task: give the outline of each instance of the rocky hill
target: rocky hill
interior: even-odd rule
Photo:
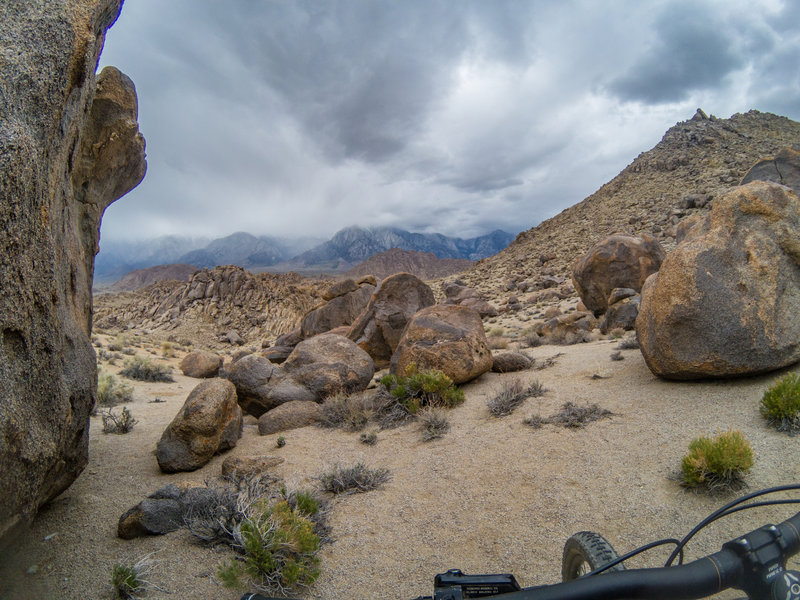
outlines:
[[[95,299],[94,328],[118,330],[134,327],[165,336],[185,337],[210,348],[225,347],[240,338],[247,341],[270,340],[297,327],[303,314],[321,300],[319,283],[294,274],[253,274],[235,265],[197,271],[188,282],[163,281],[134,292],[98,295]]]
[[[458,273],[472,266],[475,262],[466,259],[438,258],[431,252],[418,252],[393,248],[386,251],[375,254],[343,274],[344,277],[355,279],[368,275],[373,275],[378,278],[383,279],[395,273],[404,272],[410,273],[424,280],[444,277]]]
[[[103,290],[104,291],[113,293],[134,291],[148,286],[157,282],[169,280],[188,281],[194,273],[200,270],[196,266],[189,264],[167,264],[131,271],[114,283]]]
[[[459,277],[488,297],[500,300],[519,289],[534,288],[542,277],[568,277],[573,263],[597,241],[614,232],[652,233],[667,250],[674,248],[677,225],[686,217],[709,210],[715,197],[739,183],[750,167],[766,156],[774,156],[781,148],[800,144],[800,124],[783,117],[754,110],[725,119],[707,116],[699,109],[693,117],[670,128],[655,147],[641,154],[617,176],[589,197],[527,231],[520,233],[508,248],[489,258],[482,260]]]

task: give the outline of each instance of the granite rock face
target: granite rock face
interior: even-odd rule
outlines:
[[[109,67],[96,79],[96,66],[107,30],[119,15],[121,0],[29,1],[0,3],[0,199],[0,440],[0,539],[18,524],[29,522],[40,507],[66,489],[87,464],[89,416],[96,391],[96,363],[90,339],[92,309],[91,286],[103,209],[139,183],[145,174],[144,139],[138,131],[134,84],[117,70]]]
[[[658,273],[651,276],[643,287],[636,329],[641,351],[649,368],[657,375],[671,379],[715,378],[758,374],[787,366],[800,360],[800,245],[800,201],[789,188],[773,183],[755,181],[731,191],[716,201],[709,216],[706,232],[686,240],[668,255]]]

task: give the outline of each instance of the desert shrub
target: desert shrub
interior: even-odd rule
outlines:
[[[276,446],[277,448],[281,448],[285,446],[286,444],[286,438],[282,435],[277,437],[276,442]]]
[[[377,442],[377,436],[375,432],[362,432],[360,435],[360,439],[361,443],[368,445],[375,445]]]
[[[616,340],[623,338],[625,334],[625,330],[621,327],[617,327],[608,332],[611,339]]]
[[[117,414],[110,408],[100,413],[103,424],[103,433],[124,434],[129,433],[137,422],[132,416],[127,407],[123,407],[121,413]]]
[[[442,437],[449,429],[449,422],[447,417],[447,413],[443,409],[435,407],[429,407],[420,411],[418,414],[423,441],[428,442]]]
[[[286,499],[275,502],[259,499],[233,531],[234,546],[239,552],[238,556],[220,565],[218,569],[218,576],[226,587],[244,589],[251,586],[260,592],[285,594],[289,589],[310,585],[318,578],[320,560],[317,555],[320,545],[320,538],[314,531],[314,523],[298,504],[293,509]]]
[[[324,427],[340,427],[350,431],[359,431],[365,427],[373,413],[360,396],[350,396],[341,392],[327,397],[322,404],[323,419],[319,424]]]
[[[705,436],[693,439],[689,446],[689,452],[683,457],[681,465],[681,478],[683,486],[695,488],[702,485],[712,491],[736,489],[741,486],[744,474],[753,466],[753,453],[751,445],[740,431],[727,431],[710,438]]]
[[[527,396],[526,391],[522,383],[518,378],[513,380],[504,382],[500,391],[497,395],[487,401],[487,406],[491,415],[497,417],[503,416],[511,414],[514,410],[526,400]]]
[[[168,342],[163,342],[161,346],[161,355],[166,358],[174,358],[176,355],[175,348],[172,343]]]
[[[545,424],[551,424],[568,428],[582,428],[588,423],[612,416],[612,412],[602,408],[595,404],[582,406],[571,402],[565,402],[557,413],[545,418],[538,416],[532,416],[524,419],[523,423],[537,429],[541,427]]]
[[[464,402],[464,394],[462,390],[455,386],[450,378],[442,372],[435,369],[420,371],[412,364],[407,368],[404,378],[389,374],[381,378],[380,383],[393,396],[412,414],[416,414],[422,408],[428,406],[440,406],[450,408]]]
[[[778,380],[765,391],[760,402],[760,413],[768,422],[780,431],[786,431],[792,433],[800,431],[800,375],[789,373]]]
[[[564,354],[559,352],[555,355],[541,360],[535,363],[535,370],[542,370],[554,366],[557,358]]]
[[[489,337],[500,337],[504,336],[505,332],[504,328],[502,327],[495,327],[488,330],[487,335]]]
[[[615,351],[617,352],[613,352],[610,356],[611,361],[620,361],[625,359],[620,351]]]
[[[317,477],[323,490],[335,494],[345,494],[365,492],[376,489],[390,479],[389,470],[380,468],[373,469],[368,467],[361,461],[350,467],[344,467],[338,464],[333,466],[329,471],[324,472]]]
[[[130,345],[131,341],[129,336],[120,333],[116,335],[113,339],[109,341],[107,346],[110,351],[115,352],[121,352],[128,349]]]
[[[126,360],[124,364],[124,368],[120,371],[120,375],[136,380],[150,382],[174,382],[171,372],[171,368],[167,366],[155,364],[147,358],[135,356]]]
[[[96,404],[104,406],[112,406],[132,401],[133,397],[133,386],[117,380],[112,374],[100,374],[98,377]]]
[[[398,398],[394,396],[385,388],[381,387],[374,396],[372,405],[374,412],[374,419],[382,429],[388,429],[400,426],[407,423],[415,418],[415,417]]]
[[[639,344],[638,339],[635,334],[621,340],[617,347],[620,350],[624,350],[637,349],[640,347]]]
[[[151,588],[161,590],[147,579],[154,563],[151,559],[151,555],[147,555],[133,564],[117,564],[113,565],[111,573],[110,584],[114,593],[116,598],[126,600],[140,598]]]
[[[537,347],[542,344],[542,338],[537,334],[533,331],[527,332],[523,332],[522,340],[525,345],[530,348]]]
[[[499,337],[490,337],[487,341],[490,348],[495,350],[502,349],[507,349],[509,345],[509,341],[505,338]]]

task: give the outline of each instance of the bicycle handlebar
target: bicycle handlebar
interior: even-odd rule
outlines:
[[[767,525],[724,544],[722,550],[684,565],[630,570],[606,573],[559,584],[538,586],[499,595],[482,597],[503,600],[613,600],[621,598],[635,599],[644,598],[656,600],[690,600],[703,598],[730,588],[743,589],[750,598],[778,598],[782,600],[800,600],[800,573],[794,574],[785,570],[786,559],[800,551],[800,512],[779,525]],[[460,592],[451,596],[445,592],[434,597],[438,600],[462,598]],[[256,594],[245,594],[241,600],[273,600]],[[776,581],[783,586],[778,596],[774,588]]]

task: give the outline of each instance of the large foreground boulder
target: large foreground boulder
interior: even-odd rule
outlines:
[[[631,288],[637,292],[641,290],[646,278],[658,270],[665,256],[663,249],[655,238],[648,234],[643,234],[639,237],[619,234],[615,234],[605,238],[593,246],[582,258],[577,261],[572,271],[572,279],[575,289],[586,307],[596,315],[603,313],[608,307],[608,298],[614,288]]]
[[[398,345],[403,330],[411,316],[421,309],[433,305],[435,301],[432,290],[420,279],[408,273],[398,273],[383,280],[372,296],[367,306],[351,327],[347,337],[368,353],[378,367],[386,366]]]
[[[312,401],[316,399],[316,395],[300,384],[288,377],[284,370],[270,361],[262,355],[256,354],[250,354],[233,363],[227,370],[227,377],[235,386],[239,404],[245,412],[258,418],[263,414],[285,402],[297,400],[302,401]]]
[[[96,392],[96,357],[90,343],[93,264],[98,245],[100,219],[107,206],[139,183],[145,174],[144,139],[138,131],[136,93],[131,79],[109,66],[96,78],[95,72],[106,31],[118,16],[121,0],[28,0],[0,3],[0,253],[0,503],[0,538],[4,538],[16,524],[30,522],[38,508],[65,490],[87,465],[89,416]]]
[[[655,374],[672,379],[689,379],[757,374],[780,368],[800,360],[800,206],[797,195],[787,188],[776,184],[756,181],[734,189],[716,200],[710,214],[707,231],[680,244],[665,260],[659,272],[648,279],[643,290],[636,328],[640,346],[647,364]]]
[[[214,378],[200,383],[190,394],[181,409],[163,433],[156,449],[156,456],[159,466],[163,472],[193,471],[203,466],[216,454],[234,447],[241,435],[242,427],[242,412],[237,402],[235,387],[230,381]]]
[[[466,307],[449,305],[436,305],[420,310],[410,319],[391,361],[391,372],[402,376],[411,364],[415,364],[419,370],[437,369],[443,372],[458,385],[471,380],[492,369],[493,357],[486,338],[482,321],[478,313]]]

